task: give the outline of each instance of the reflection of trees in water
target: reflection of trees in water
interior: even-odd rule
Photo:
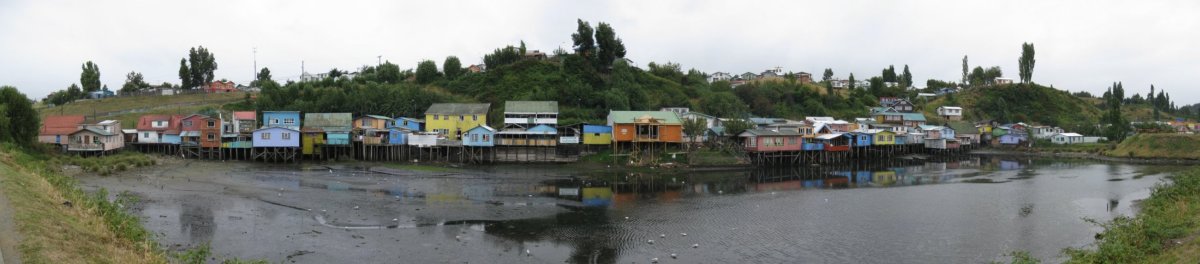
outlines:
[[[194,244],[206,243],[211,241],[215,229],[215,225],[211,201],[207,199],[201,199],[197,197],[184,197],[181,201],[181,211],[179,212],[180,232],[187,235],[190,241]]]
[[[572,263],[615,263],[621,251],[623,241],[615,225],[609,222],[608,210],[601,208],[583,208],[572,210],[549,217],[489,222],[485,224],[487,234],[522,243],[546,241],[564,245],[569,245],[572,249],[568,261]]]

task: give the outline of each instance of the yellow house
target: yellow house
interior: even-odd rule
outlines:
[[[875,145],[894,145],[895,143],[896,133],[889,130],[880,130],[876,131],[873,131],[872,136],[873,141],[872,144]]]
[[[487,124],[487,115],[490,104],[439,103],[431,105],[425,113],[425,131],[438,133],[448,139],[453,140],[459,140],[461,135],[471,128],[478,126]]]

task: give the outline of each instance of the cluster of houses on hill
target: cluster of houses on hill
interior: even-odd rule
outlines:
[[[785,79],[785,74],[781,67],[776,67],[763,71],[762,73],[756,74],[752,72],[747,72],[740,74],[735,74],[723,72],[715,72],[709,75],[707,79],[710,83],[720,81],[727,81],[734,87],[750,82],[762,80],[781,80]],[[812,74],[805,72],[800,72],[798,73],[794,73],[797,81],[801,83],[812,83]]]

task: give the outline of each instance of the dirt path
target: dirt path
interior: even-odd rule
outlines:
[[[3,177],[0,177],[0,264],[10,264],[21,263],[17,252],[18,235],[15,230],[12,217],[13,211],[5,195],[3,185],[8,183]]]

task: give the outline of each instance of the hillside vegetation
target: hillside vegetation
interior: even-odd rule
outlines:
[[[1194,135],[1170,133],[1160,133],[1154,134],[1144,133],[1140,133],[1126,139],[1116,146],[1116,148],[1107,152],[1106,155],[1116,157],[1151,158],[1196,159],[1200,159],[1200,139],[1200,135]]]
[[[1004,123],[1021,122],[1059,126],[1072,131],[1091,131],[1098,122],[1101,112],[1094,104],[1072,95],[1065,91],[1034,84],[1011,84],[968,88],[956,94],[940,97],[925,107],[928,115],[935,115],[933,110],[942,105],[958,105],[964,107],[964,120],[993,120]]]
[[[133,128],[139,116],[149,114],[179,114],[183,115],[195,113],[205,109],[221,109],[227,104],[243,102],[247,93],[239,92],[232,93],[196,94],[185,94],[166,96],[135,96],[73,101],[64,105],[51,107],[41,106],[36,107],[41,117],[53,115],[84,115],[90,118],[95,115],[96,119],[113,119],[120,120],[125,128]]]
[[[32,154],[28,151],[8,145],[0,146],[0,179],[4,180],[0,186],[10,202],[17,230],[21,235],[20,254],[24,263],[166,263],[166,259],[150,239],[150,233],[139,225],[138,218],[123,211],[124,203],[129,202],[119,194],[116,202],[110,202],[106,193],[88,194],[78,188],[73,178],[60,174],[48,155]]]

